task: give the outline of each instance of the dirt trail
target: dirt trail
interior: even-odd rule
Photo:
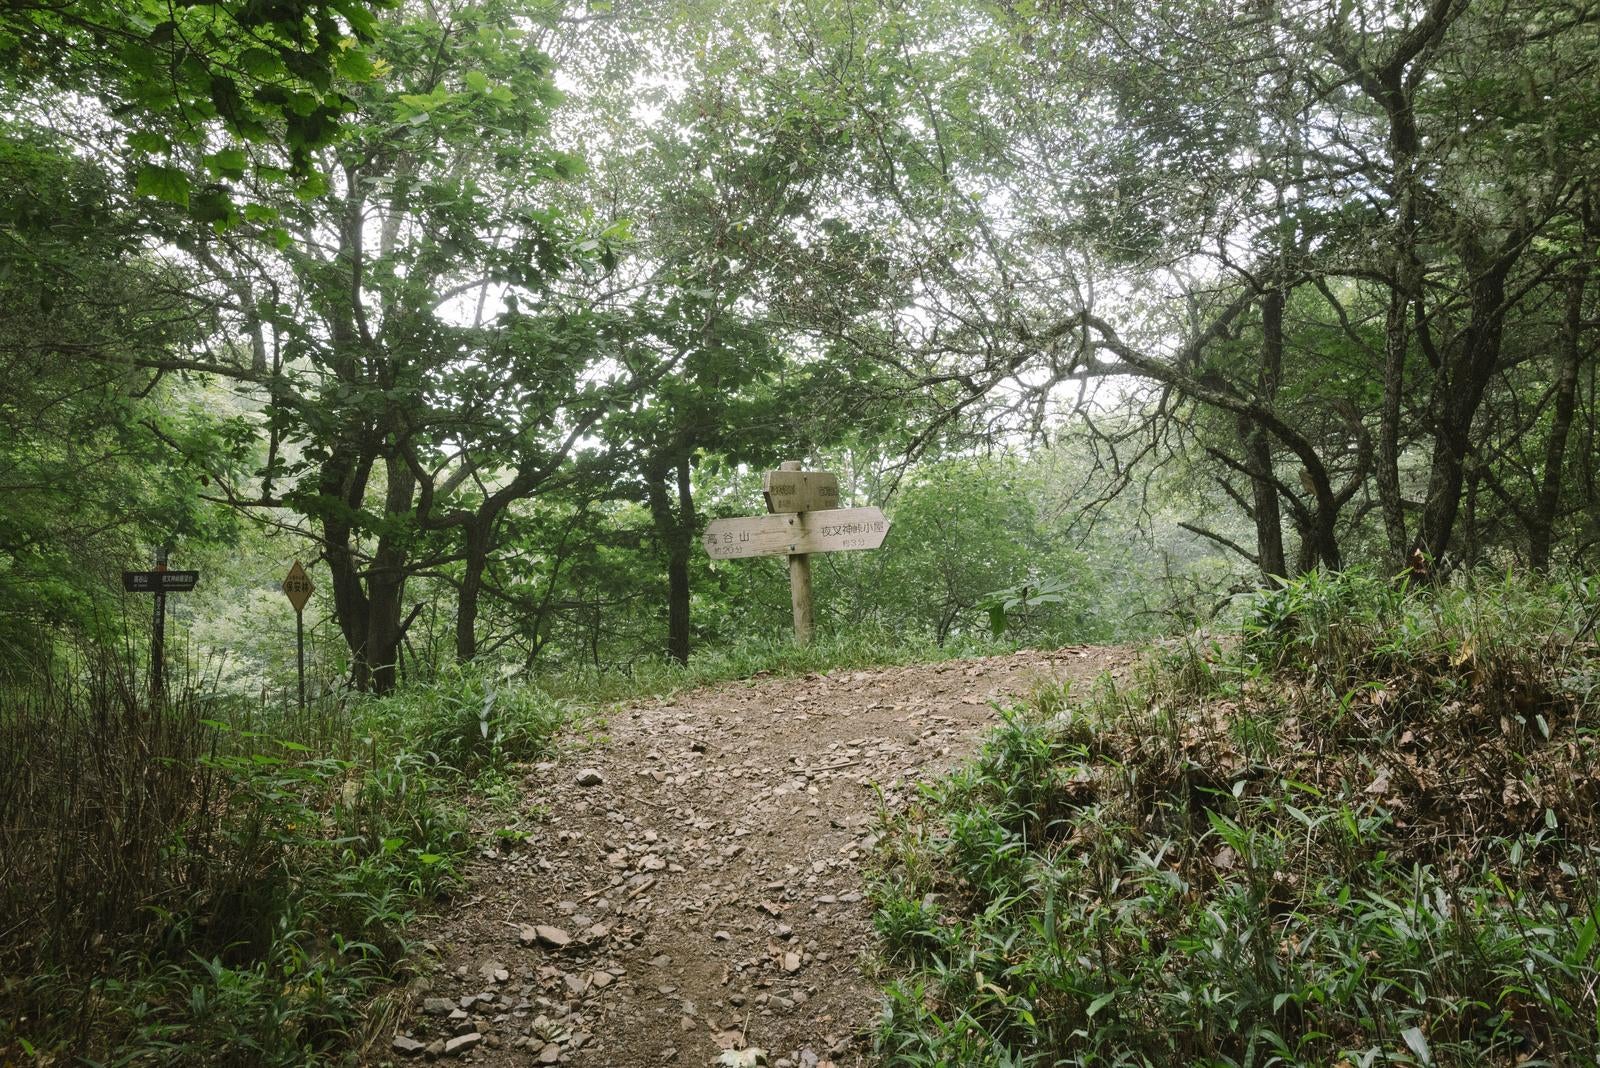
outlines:
[[[490,1066],[552,1064],[621,1068],[665,1065],[766,1064],[778,1068],[841,1068],[866,1062],[863,1034],[878,1012],[878,998],[859,967],[873,940],[860,866],[870,858],[879,793],[899,804],[915,785],[971,753],[997,702],[1055,679],[1088,680],[1131,661],[1127,650],[1079,648],[890,669],[732,682],[615,713],[591,749],[570,752],[528,776],[528,802],[549,812],[531,839],[471,863],[468,898],[421,934],[435,945],[445,966],[420,989],[393,1042],[372,1063],[432,1060]]]

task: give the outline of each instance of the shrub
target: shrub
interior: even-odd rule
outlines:
[[[1408,590],[1362,575],[1306,578],[1262,597],[1242,637],[1169,653],[1139,692],[1104,685],[1068,715],[1037,701],[1012,711],[974,760],[892,825],[875,891],[885,956],[900,965],[876,1039],[886,1065],[1591,1064],[1600,1048],[1594,975],[1600,943],[1600,703],[1596,703],[1595,584],[1536,585],[1497,579],[1439,591]]]
[[[11,1053],[46,1050],[114,1064],[304,1065],[345,1049],[362,1018],[362,999],[403,969],[409,950],[402,933],[415,912],[453,886],[456,860],[466,847],[464,819],[441,791],[438,766],[424,756],[376,742],[330,754],[263,729],[262,711],[184,691],[173,701],[152,708],[112,663],[0,694],[0,977],[0,1017],[0,1061]],[[318,738],[346,736],[319,727]]]

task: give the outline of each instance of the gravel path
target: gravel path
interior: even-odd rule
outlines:
[[[469,894],[420,933],[437,948],[443,967],[415,989],[410,1011],[371,1064],[432,1060],[488,1066],[555,1064],[617,1068],[667,1065],[844,1068],[867,1063],[866,1033],[879,1009],[876,993],[860,969],[873,944],[861,866],[870,860],[880,802],[902,805],[916,785],[970,754],[999,702],[1055,680],[1087,681],[1130,664],[1133,654],[1121,648],[1076,648],[872,671],[743,680],[624,709],[590,740],[528,774],[526,804],[547,814],[530,838],[477,858],[468,869]]]

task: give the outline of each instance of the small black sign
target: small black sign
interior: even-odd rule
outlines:
[[[123,581],[125,590],[129,592],[180,592],[193,590],[198,581],[199,571],[123,571]]]

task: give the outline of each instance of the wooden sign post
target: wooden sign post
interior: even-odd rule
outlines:
[[[155,594],[151,656],[150,692],[152,705],[158,705],[164,693],[164,623],[166,596],[167,592],[185,592],[194,589],[199,579],[199,571],[168,571],[169,547],[163,546],[155,551],[154,568],[149,571],[126,571],[122,574],[124,589],[128,592],[147,592]]]
[[[803,471],[799,462],[787,462],[763,477],[763,492],[770,514],[765,515],[714,520],[708,524],[702,543],[712,559],[733,559],[775,555],[788,555],[795,636],[799,644],[809,644],[813,634],[813,609],[809,558],[811,554],[836,551],[877,549],[883,542],[891,526],[877,507],[838,509],[838,479],[830,473]]]
[[[296,612],[298,688],[299,708],[303,712],[306,708],[303,611],[315,588],[299,560],[295,560],[281,587]]]

